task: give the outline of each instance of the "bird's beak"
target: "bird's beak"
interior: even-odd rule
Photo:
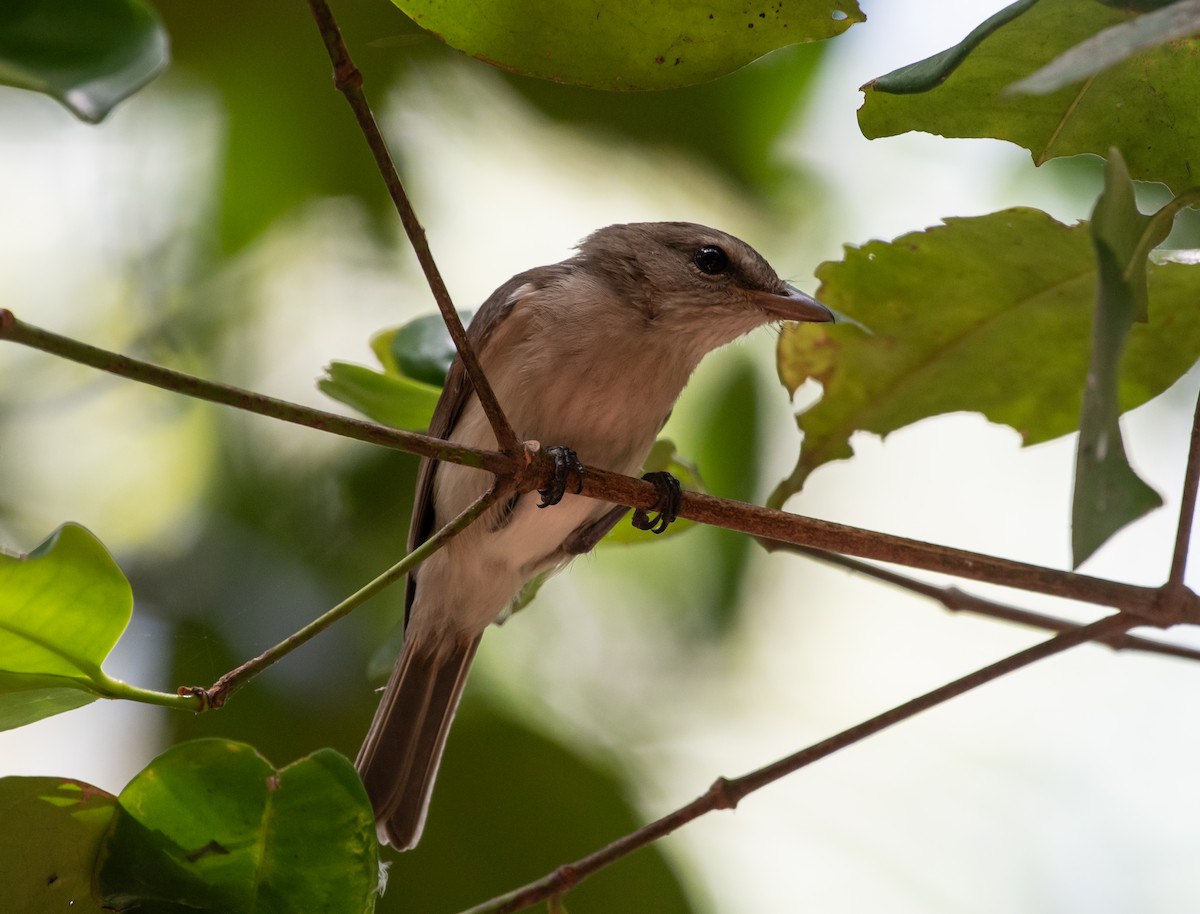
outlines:
[[[835,317],[832,311],[812,297],[788,284],[785,284],[785,291],[781,293],[760,292],[755,294],[756,303],[773,319],[802,322],[835,322]]]

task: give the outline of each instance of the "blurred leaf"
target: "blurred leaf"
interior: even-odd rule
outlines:
[[[349,760],[326,748],[278,770],[248,745],[220,739],[206,739],[175,745],[138,774],[121,793],[113,828],[105,843],[98,881],[106,903],[120,910],[186,911],[327,912],[372,912],[378,876],[378,850],[373,817],[362,784]]]
[[[1195,64],[1200,42],[1182,39],[1131,59],[1082,84],[1038,98],[1008,94],[1007,88],[1098,31],[1131,19],[1134,13],[1112,9],[1092,0],[1040,0],[1031,10],[989,36],[938,89],[922,95],[893,95],[881,91],[878,79],[864,86],[866,100],[859,112],[860,128],[869,139],[921,130],[949,137],[996,137],[1025,147],[1038,165],[1054,157],[1088,153],[1103,156],[1112,145],[1124,149],[1132,178],[1164,182],[1177,191],[1194,183],[1200,168],[1200,108],[1194,101],[1200,94],[1200,69]]]
[[[99,123],[119,102],[136,92],[166,67],[169,59],[167,35],[155,13],[139,0],[7,0],[0,12],[0,83],[50,94],[84,122]]]
[[[419,317],[392,331],[386,331],[373,338],[372,347],[385,369],[394,370],[399,374],[440,388],[444,386],[446,375],[457,353],[453,340],[440,313],[434,313]],[[459,310],[458,314],[465,328],[469,326],[475,312]]]
[[[92,884],[99,846],[112,818],[117,798],[95,787],[74,780],[50,777],[10,777],[0,779],[0,822],[6,823],[6,836],[0,839],[0,910],[24,914],[69,911],[81,914],[99,914],[104,909],[93,899]]]
[[[1094,207],[1091,231],[1099,268],[1094,322],[1092,359],[1083,398],[1072,507],[1072,546],[1074,566],[1078,566],[1119,529],[1163,503],[1159,495],[1135,474],[1127,459],[1119,425],[1119,369],[1124,345],[1135,318],[1146,319],[1147,304],[1145,251],[1138,255],[1145,232],[1155,232],[1147,248],[1161,242],[1169,232],[1169,222],[1164,225],[1137,211],[1132,184],[1119,151],[1113,149],[1108,160],[1105,188]]]
[[[357,410],[376,422],[407,430],[422,430],[427,428],[441,391],[437,388],[410,378],[385,374],[356,364],[334,361],[326,367],[326,376],[318,380],[318,388],[327,395]]]
[[[331,67],[309,11],[291,0],[261,0],[236,5],[236,16],[225,3],[178,1],[158,4],[171,38],[176,71],[189,78],[189,88],[205,83],[219,96],[222,118],[223,157],[219,163],[219,239],[225,252],[238,252],[283,216],[320,197],[352,197],[361,202],[365,212],[375,217],[372,227],[392,229],[396,220],[371,156],[343,98],[332,86]],[[355,42],[414,28],[389,3],[341,3],[335,12],[373,96],[388,84],[402,59],[395,54],[361,52]]]
[[[605,763],[603,752],[583,751],[528,725],[537,708],[519,716],[501,712],[472,681],[451,732],[422,842],[415,850],[390,856],[389,887],[378,910],[402,912],[457,911],[546,873],[638,827],[644,821],[629,800],[630,789],[615,767]],[[622,914],[633,911],[682,914],[705,909],[703,903],[689,904],[670,856],[658,845],[652,845],[572,889],[569,901],[572,914]],[[487,637],[505,637],[503,629]]]
[[[507,85],[556,122],[581,126],[591,134],[610,135],[622,145],[635,144],[682,151],[687,157],[709,165],[742,187],[756,192],[759,205],[791,211],[787,196],[779,193],[781,182],[803,176],[798,163],[779,155],[780,142],[796,124],[805,101],[810,98],[827,45],[820,43],[783,48],[724,78],[684,88],[642,93],[618,93],[567,86],[516,76],[506,77]]]
[[[851,457],[850,436],[857,430],[883,435],[926,417],[966,409],[1017,429],[1027,445],[1077,430],[1088,364],[1098,268],[1086,224],[1066,227],[1040,211],[1018,208],[978,217],[946,219],[946,224],[886,242],[847,247],[844,260],[820,265],[818,297],[863,319],[875,333],[871,337],[852,327],[809,325],[784,329],[777,354],[780,379],[791,392],[810,377],[824,384],[822,400],[797,418],[805,439],[794,474],[778,486],[770,501],[777,506],[800,489],[811,472],[828,461]],[[1120,409],[1128,410],[1161,393],[1200,357],[1200,269],[1176,263],[1149,266],[1148,280],[1155,307],[1153,322],[1135,326],[1130,334],[1119,386]]]
[[[99,667],[129,623],[132,612],[132,592],[126,579],[102,544],[87,529],[75,524],[64,524],[26,557],[0,556],[0,729],[8,729],[84,705],[107,693],[108,678]]]
[[[780,47],[834,37],[864,18],[855,0],[798,0],[786,8],[779,2],[756,8],[738,0],[719,0],[703,5],[662,0],[579,0],[566,4],[552,0],[531,0],[517,7],[504,0],[475,0],[469,3],[440,0],[393,0],[409,17],[453,47],[505,70],[560,83],[612,90],[666,89],[702,83],[723,76]]]
[[[1113,67],[1134,55],[1173,41],[1200,33],[1200,0],[1183,0],[1177,3],[1108,28],[1073,47],[1034,73],[1010,87],[1011,92],[1039,95],[1047,94]]]
[[[923,60],[902,67],[872,81],[871,86],[876,91],[897,94],[906,94],[926,92],[943,83],[980,44],[987,37],[1031,8],[1039,0],[1018,0],[994,14],[974,29],[957,45]]]

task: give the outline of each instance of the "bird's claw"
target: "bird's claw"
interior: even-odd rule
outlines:
[[[561,446],[550,446],[545,449],[553,461],[554,467],[553,477],[547,487],[537,490],[543,501],[537,507],[543,508],[558,504],[565,493],[568,479],[571,473],[575,473],[576,481],[574,493],[579,495],[582,491],[585,469],[575,452],[569,448]]]
[[[681,507],[682,491],[679,480],[669,472],[661,471],[646,474],[641,478],[654,484],[658,492],[658,500],[651,510],[656,513],[652,518],[647,510],[635,507],[631,520],[632,525],[638,529],[647,530],[655,534],[662,534],[677,518]]]

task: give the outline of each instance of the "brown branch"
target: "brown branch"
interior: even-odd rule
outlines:
[[[309,6],[323,40],[333,68],[334,85],[346,98],[370,149],[433,295],[493,430],[501,453],[514,454],[520,449],[520,443],[479,363],[432,255],[424,230],[415,213],[363,90],[363,77],[351,59],[334,17],[325,0],[309,0]]]
[[[1196,507],[1198,490],[1200,490],[1200,396],[1198,396],[1190,439],[1189,452],[1182,493],[1179,517],[1170,573],[1167,586],[1182,589],[1192,528]]]
[[[815,548],[1121,609],[1139,617],[1139,623],[1158,626],[1200,621],[1200,598],[1183,586],[1165,598],[1160,590],[1017,562],[696,493],[684,492],[679,516],[756,536],[762,540]],[[552,461],[532,443],[513,456],[458,446],[440,440],[318,410],[215,383],[103,350],[19,321],[11,312],[0,308],[0,340],[7,339],[96,368],[176,392],[379,445],[486,470],[522,493],[545,487],[553,476]],[[580,490],[587,496],[650,511],[660,497],[653,484],[588,466]]]
[[[562,893],[617,860],[669,834],[706,813],[720,809],[733,809],[747,795],[794,772],[904,720],[1013,671],[1088,641],[1108,638],[1138,624],[1138,618],[1118,612],[1085,626],[1077,627],[973,672],[771,764],[735,779],[720,778],[702,795],[690,803],[593,853],[561,867],[543,878],[466,910],[460,914],[508,914],[528,908],[542,900]]]
[[[821,550],[787,544],[777,547],[883,582],[936,601],[950,612],[968,612],[1029,627],[1059,632],[1068,631],[1079,624],[1066,619],[1003,604],[966,592],[956,587],[946,587],[924,581],[860,560]],[[1200,660],[1200,649],[1126,634],[1117,634],[1095,641],[1117,650],[1133,650],[1191,660]]]
[[[424,560],[444,546],[448,541],[473,523],[490,507],[509,491],[496,485],[490,488],[452,520],[386,571],[310,623],[259,655],[223,675],[210,687],[180,687],[179,694],[199,697],[204,705],[200,710],[221,708],[233,693],[255,676],[323,631],[380,592],[400,580],[419,566]]]

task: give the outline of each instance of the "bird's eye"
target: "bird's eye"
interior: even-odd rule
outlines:
[[[698,249],[694,255],[693,260],[697,267],[704,273],[712,275],[724,272],[729,267],[729,260],[727,255],[720,247],[712,246],[703,246]]]

